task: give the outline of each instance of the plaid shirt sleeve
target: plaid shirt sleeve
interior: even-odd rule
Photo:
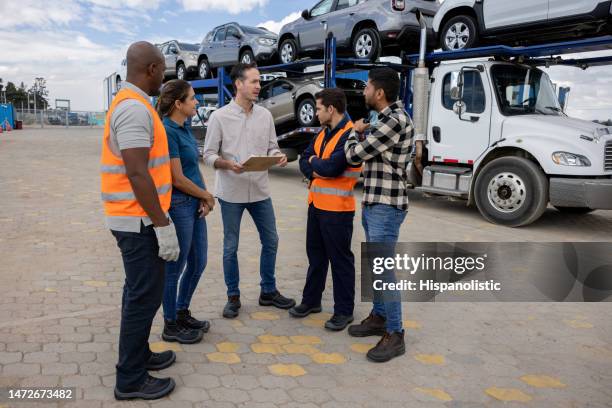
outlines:
[[[400,140],[402,129],[401,123],[394,117],[389,115],[384,117],[376,126],[372,127],[372,131],[370,135],[360,142],[356,132],[353,129],[345,145],[345,152],[348,164],[357,165],[376,157],[395,146]]]

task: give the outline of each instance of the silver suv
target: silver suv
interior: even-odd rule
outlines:
[[[185,80],[197,73],[197,62],[199,46],[195,44],[184,43],[173,40],[159,45],[158,46],[165,58],[166,70],[164,75],[166,79],[172,77]]]
[[[273,61],[277,51],[277,43],[278,35],[263,28],[245,26],[233,22],[217,27],[207,34],[200,46],[198,60],[198,73],[200,78],[204,79],[209,77],[213,69],[223,66],[230,66],[239,62],[246,63],[256,62],[265,63]]]
[[[438,0],[321,0],[312,9],[303,11],[301,18],[282,27],[279,36],[279,55],[282,63],[289,63],[307,54],[322,54],[326,35],[331,32],[336,38],[339,51],[350,51],[351,56],[355,58],[374,60],[383,55],[397,55],[400,50],[417,51],[419,46],[419,24],[416,17],[417,9],[422,13],[431,28],[431,21],[439,7]],[[433,46],[432,34],[430,40]]]

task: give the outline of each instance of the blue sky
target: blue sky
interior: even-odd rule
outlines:
[[[235,20],[246,25],[264,25],[273,31],[278,31],[283,24],[297,18],[302,9],[312,7],[317,0],[0,0],[0,14],[3,18],[0,29],[0,78],[18,83],[22,81],[29,86],[40,76],[46,77],[52,105],[55,99],[70,98],[72,109],[98,111],[103,109],[102,83],[104,78],[117,70],[129,44],[138,40],[161,42],[173,39],[190,42],[200,42],[205,34],[214,26]],[[578,69],[553,67],[547,71],[556,84],[571,87],[568,114],[585,119],[612,119],[612,66],[594,68],[584,71]]]
[[[301,9],[307,7],[303,1],[292,0],[46,0],[0,0],[0,16],[4,17],[0,30],[0,78],[18,83],[22,81],[29,87],[38,76],[46,77],[52,105],[55,99],[70,98],[73,109],[98,111],[103,109],[102,80],[117,69],[130,43],[139,40],[161,42],[173,39],[199,43],[207,32],[217,25],[235,20],[246,25],[263,25],[274,30],[280,29],[284,20],[297,18]]]

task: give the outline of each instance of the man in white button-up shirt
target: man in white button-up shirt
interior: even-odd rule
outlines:
[[[260,74],[254,64],[237,64],[230,74],[237,97],[227,105],[214,112],[209,119],[204,151],[204,159],[206,164],[216,169],[215,194],[220,203],[224,229],[223,265],[228,301],[223,311],[223,317],[234,318],[238,316],[240,307],[239,268],[237,254],[242,214],[246,208],[258,228],[262,247],[260,262],[261,288],[259,304],[265,306],[274,306],[284,309],[289,309],[295,305],[295,301],[284,297],[277,291],[275,279],[275,264],[278,242],[273,205],[270,196],[268,172],[244,172],[241,164],[251,156],[264,156],[281,155],[278,144],[272,115],[268,110],[255,104],[260,92]],[[283,155],[279,165],[284,167],[287,163],[287,157]]]

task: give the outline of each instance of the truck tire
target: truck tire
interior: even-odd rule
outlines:
[[[445,51],[461,50],[474,47],[476,45],[478,38],[478,29],[475,21],[471,16],[465,15],[459,15],[450,19],[445,23],[440,32],[440,47]]]
[[[297,120],[300,127],[312,127],[316,126],[317,121],[316,112],[316,105],[314,99],[307,97],[300,102],[297,109],[296,114]]]
[[[563,213],[577,215],[582,215],[590,213],[594,211],[596,211],[595,210],[588,207],[567,207],[555,206],[555,208],[559,211]]]
[[[298,57],[298,53],[297,44],[295,40],[291,38],[286,38],[281,44],[279,48],[279,59],[281,64],[285,64],[294,62]]]
[[[352,44],[353,56],[358,59],[367,59],[372,62],[375,62],[379,56],[381,47],[380,42],[380,37],[376,29],[372,28],[363,28],[356,33],[353,39]]]
[[[187,80],[187,70],[184,64],[183,63],[179,63],[177,66],[176,71],[177,79],[183,80]]]
[[[513,227],[517,227],[527,225],[537,220],[543,213],[547,207],[549,196],[548,180],[545,175],[537,165],[528,159],[513,156],[499,158],[488,163],[479,174],[475,182],[474,195],[476,204],[483,217],[492,223]]]

